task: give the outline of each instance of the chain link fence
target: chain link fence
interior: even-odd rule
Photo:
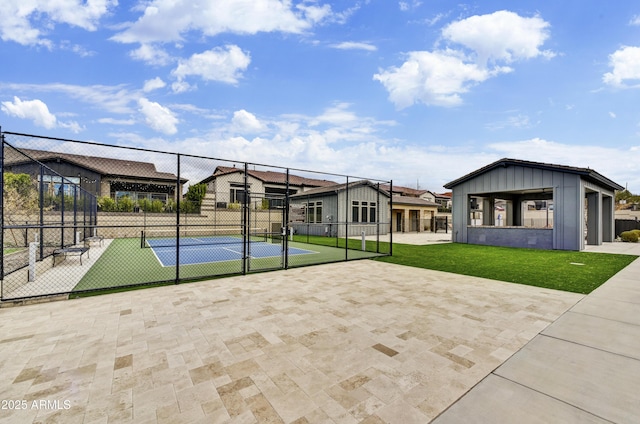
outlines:
[[[14,300],[45,296],[88,292],[146,285],[171,284],[214,277],[390,255],[392,251],[390,213],[392,207],[389,189],[391,182],[199,156],[2,132],[2,243],[3,247],[1,300]]]

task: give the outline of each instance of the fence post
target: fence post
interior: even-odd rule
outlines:
[[[375,220],[376,218],[376,253],[380,253],[380,211],[382,207],[381,203],[380,202],[380,182],[377,183],[376,192],[376,203],[377,207],[376,214]]]
[[[393,252],[393,181],[391,180],[390,179],[389,204],[389,255],[392,256]]]
[[[0,139],[1,143],[0,152],[0,170],[2,174],[2,184],[0,184],[0,219],[2,222],[2,227],[0,233],[0,241],[4,247],[4,229],[5,225],[4,216],[4,159],[5,137],[4,133],[1,132],[1,126],[0,128]],[[0,263],[0,277],[4,282],[4,254]],[[2,282],[0,289],[0,299],[4,299],[4,285]]]
[[[249,227],[248,192],[248,162],[244,162],[244,181],[243,194],[241,204],[241,224],[243,236],[242,274],[246,275],[250,265],[248,263],[250,254],[249,249]]]
[[[288,269],[288,263],[289,257],[288,246],[289,226],[288,228],[289,220],[290,194],[289,192],[290,186],[289,187],[290,172],[288,167],[286,170],[286,190],[283,220],[284,227],[283,242],[284,265],[284,269]]]
[[[77,186],[73,185],[73,216],[74,228],[73,226],[74,241],[75,243],[79,243],[78,237],[77,236],[78,232],[77,207],[78,193]]]
[[[176,269],[175,284],[179,284],[180,274],[180,212],[181,196],[182,196],[180,171],[180,154],[176,154],[177,168],[177,175],[175,195],[176,199],[176,265]]]
[[[345,261],[349,260],[348,259],[348,233],[349,223],[348,225],[350,208],[349,203],[349,178],[350,177],[346,176],[345,197],[345,213],[346,211],[345,218]]]

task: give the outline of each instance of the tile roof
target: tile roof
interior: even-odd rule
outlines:
[[[266,183],[278,184],[285,185],[287,174],[284,172],[249,170],[247,174]],[[289,174],[289,183],[296,186],[317,187],[323,187],[332,186],[337,184],[333,181],[309,178],[298,176],[293,174]],[[242,173],[244,168],[218,166],[215,171],[212,177],[238,172]]]
[[[393,193],[400,193],[406,196],[418,197],[429,191],[426,190],[415,189],[403,186],[393,185]],[[391,187],[389,184],[380,185],[387,193]]]
[[[177,176],[172,173],[158,172],[154,163],[127,160],[101,157],[55,152],[20,148],[19,150],[33,159],[42,162],[60,159],[91,170],[103,175],[121,176],[159,180],[175,181]],[[7,157],[7,164],[12,164],[23,163],[27,160],[19,160],[9,157]],[[188,179],[181,179],[184,184]],[[11,155],[16,157],[19,155]]]
[[[404,205],[425,206],[440,207],[441,205],[437,203],[417,197],[406,196],[402,196],[394,195],[392,199],[394,205]]]

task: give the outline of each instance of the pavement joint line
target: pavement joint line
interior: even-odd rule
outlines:
[[[556,321],[569,312],[585,316],[597,318],[613,322],[621,323],[629,325],[638,326],[640,326],[640,325],[621,320],[609,318],[594,314],[576,311],[574,311],[571,309],[561,315]],[[628,302],[634,304],[636,303],[630,302]],[[546,327],[545,330],[541,330],[546,331]]]
[[[548,338],[573,344],[573,345],[580,346],[602,352],[633,360],[636,361],[640,361],[640,359],[626,355],[621,353],[613,352],[608,350],[593,346],[558,337],[550,335],[544,334],[539,334],[539,336],[548,337]],[[523,350],[528,344],[523,346]]]
[[[545,397],[552,399],[576,409],[577,409],[587,414],[598,418],[609,423],[616,424],[612,421],[600,416],[577,405],[575,405],[566,401],[550,395],[549,394],[528,386],[523,384],[519,382],[503,376],[493,373],[489,374],[502,379],[508,381],[526,389],[539,394]],[[488,377],[487,375],[482,381]],[[477,385],[481,384],[479,382]],[[454,405],[452,404],[450,407]]]

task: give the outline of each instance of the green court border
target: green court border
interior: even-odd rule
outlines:
[[[71,292],[77,292],[140,285],[154,284],[176,280],[176,266],[163,267],[159,262],[151,249],[141,248],[139,239],[134,238],[114,239],[105,250],[100,257],[86,273]],[[307,250],[315,252],[310,254],[290,255],[288,259],[288,268],[358,259],[373,258],[381,255],[376,253],[330,246],[290,241],[289,246]],[[241,259],[201,264],[181,265],[179,271],[180,281],[199,280],[229,275],[239,274],[243,272]],[[278,257],[252,258],[248,261],[248,272],[258,272],[279,269],[283,269],[282,258]]]

